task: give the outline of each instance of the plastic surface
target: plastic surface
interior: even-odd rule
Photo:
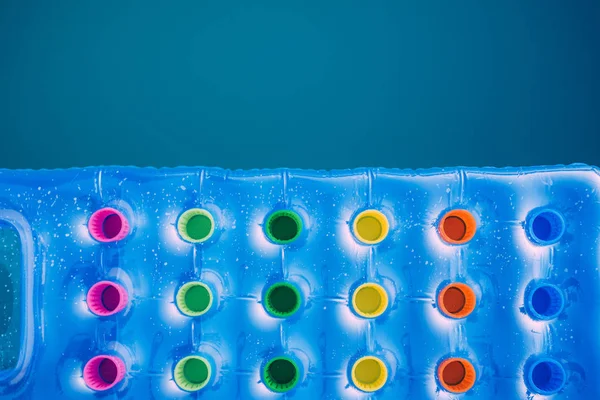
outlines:
[[[380,169],[325,172],[291,170],[245,171],[193,168],[164,169],[115,167],[46,171],[0,171],[0,288],[11,292],[0,296],[0,399],[275,399],[505,399],[598,399],[600,391],[595,379],[600,375],[600,177],[597,169],[582,165],[540,168],[399,170]],[[89,223],[95,211],[113,209],[119,220]],[[118,361],[95,365],[87,379],[83,368],[98,356]],[[108,285],[88,303],[89,290],[101,281]],[[97,391],[92,378],[113,382]],[[93,313],[96,306],[109,312]]]

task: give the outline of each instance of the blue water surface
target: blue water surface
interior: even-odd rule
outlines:
[[[3,0],[0,4],[0,168],[46,168],[112,164],[152,166],[200,165],[230,168],[279,167],[308,168],[342,168],[362,166],[419,167],[462,165],[532,165],[579,162],[600,165],[600,2],[593,0],[570,2],[560,0],[483,2],[472,0],[458,2],[378,0],[280,1],[273,0],[141,1],[82,1]]]

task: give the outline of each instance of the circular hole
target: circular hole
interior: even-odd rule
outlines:
[[[101,297],[101,301],[107,311],[111,312],[115,310],[119,305],[121,300],[119,291],[116,287],[112,285],[108,285],[102,292]]]
[[[102,224],[102,228],[105,236],[109,239],[116,237],[122,229],[122,221],[120,217],[116,214],[109,214],[104,220]]]
[[[84,367],[83,374],[84,381],[88,387],[94,390],[99,391],[107,390],[119,383],[124,378],[126,368],[124,363],[119,357],[111,356],[96,356],[89,360]]]
[[[476,222],[474,217],[468,210],[456,209],[448,212],[441,219],[438,230],[443,240],[451,244],[464,244],[471,240],[474,236],[476,231]]]
[[[199,384],[204,382],[208,379],[209,371],[207,364],[202,361],[198,359],[193,358],[186,361],[183,369],[183,373],[186,379],[190,382],[194,384]]]
[[[549,245],[557,242],[563,235],[565,228],[565,223],[563,217],[554,210],[544,209],[532,212],[528,219],[527,227],[530,239],[537,244],[542,245]]]
[[[126,307],[128,300],[128,294],[124,287],[116,283],[108,281],[101,281],[93,285],[89,290],[87,294],[86,300],[88,307],[92,313],[101,316],[107,316],[115,314]]]
[[[357,215],[353,223],[353,231],[354,235],[358,241],[367,244],[376,244],[384,240],[389,231],[389,223],[385,215],[379,211],[375,210],[365,210]]]
[[[194,317],[205,314],[210,308],[212,304],[213,298],[212,292],[208,286],[201,282],[188,282],[179,289],[176,296],[176,302],[179,309],[183,314]]]
[[[117,210],[112,208],[103,208],[92,214],[88,223],[88,229],[92,237],[96,240],[102,242],[113,242],[124,239],[129,232],[129,223],[123,214]]]
[[[186,233],[194,240],[201,240],[207,237],[210,233],[212,229],[212,222],[210,218],[205,215],[196,215],[189,220],[186,226]]]
[[[108,384],[112,384],[116,380],[118,372],[118,368],[116,364],[113,360],[106,358],[101,361],[99,365],[99,375],[102,380]]]
[[[285,392],[291,390],[297,383],[299,379],[299,371],[295,362],[288,358],[284,357],[279,357],[268,362],[264,369],[263,376],[265,385],[271,390],[277,392]]]
[[[287,210],[280,210],[271,214],[268,219],[266,225],[266,234],[271,241],[277,244],[286,244],[296,240],[299,236],[302,229],[302,221],[297,213]]]
[[[473,290],[468,285],[461,283],[453,283],[444,287],[440,292],[438,296],[438,307],[443,314],[452,318],[464,318],[471,314],[474,310],[476,305],[476,296]]]
[[[383,287],[377,284],[371,283],[365,283],[358,287],[353,294],[352,299],[353,308],[358,315],[368,318],[374,318],[379,316],[384,313],[388,305],[388,297],[387,293]]]
[[[444,220],[443,227],[444,231],[448,237],[455,241],[461,241],[464,237],[467,231],[467,227],[465,222],[459,217],[455,216],[450,216]]]
[[[197,356],[188,356],[178,362],[175,367],[174,376],[176,384],[182,389],[191,392],[199,390],[207,385],[211,376],[211,367],[209,363],[205,358]]]
[[[211,214],[206,210],[198,208],[194,208],[186,211],[180,216],[177,224],[177,228],[180,235],[184,240],[193,243],[201,243],[206,241],[211,237],[214,232],[214,220]]]
[[[549,284],[543,284],[539,285],[535,285],[528,293],[528,307],[530,314],[534,319],[547,320],[554,319],[561,313],[564,306],[564,297],[561,290],[557,286]]]
[[[473,365],[468,360],[461,358],[451,358],[443,361],[438,368],[438,379],[443,388],[453,393],[463,393],[471,389],[475,382],[476,374]]]
[[[388,374],[386,365],[379,358],[368,356],[360,359],[353,365],[351,375],[354,385],[359,389],[366,392],[373,392],[382,388],[386,382]]]
[[[445,291],[442,301],[446,310],[451,314],[455,314],[463,310],[466,300],[464,293],[459,289],[455,287],[452,287]]]
[[[561,390],[566,382],[566,374],[564,369],[560,363],[554,360],[548,359],[541,360],[531,365],[529,372],[529,385],[532,391],[535,393],[543,395],[548,395],[556,393]]]
[[[301,301],[300,293],[296,287],[288,283],[282,283],[277,283],[273,285],[267,290],[264,303],[268,312],[277,317],[288,317],[294,314],[299,309]]]
[[[451,386],[455,386],[461,383],[464,379],[466,375],[466,370],[462,362],[458,361],[452,361],[445,367],[442,373],[442,379],[445,384]]]
[[[547,216],[543,215],[539,215],[532,221],[532,232],[537,238],[541,240],[546,241],[550,239],[552,235],[552,226]]]
[[[210,303],[211,299],[211,295],[209,291],[203,286],[194,286],[188,290],[185,296],[185,303],[189,309],[195,312],[201,312],[205,311],[208,307]]]

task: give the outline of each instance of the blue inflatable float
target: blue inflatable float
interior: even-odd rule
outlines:
[[[400,170],[364,169],[331,172],[295,170],[230,171],[213,168],[180,168],[166,169],[115,167],[43,171],[0,171],[0,399],[272,399],[276,398],[317,399],[600,399],[600,361],[600,172],[594,167],[574,165],[541,168]]]

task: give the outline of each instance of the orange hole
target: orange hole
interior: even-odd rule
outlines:
[[[449,358],[441,362],[438,368],[438,379],[443,388],[452,393],[462,393],[466,392],[472,388],[476,379],[476,374],[474,366],[467,360],[463,358]]]
[[[476,304],[476,296],[473,290],[468,285],[461,283],[451,283],[442,289],[439,293],[437,301],[440,311],[444,314],[452,318],[464,318],[471,314],[475,308]]]
[[[448,212],[443,216],[438,227],[438,230],[442,239],[448,243],[455,244],[463,244],[468,242],[474,237],[476,230],[476,222],[474,216],[469,211],[461,209],[455,209]]]

